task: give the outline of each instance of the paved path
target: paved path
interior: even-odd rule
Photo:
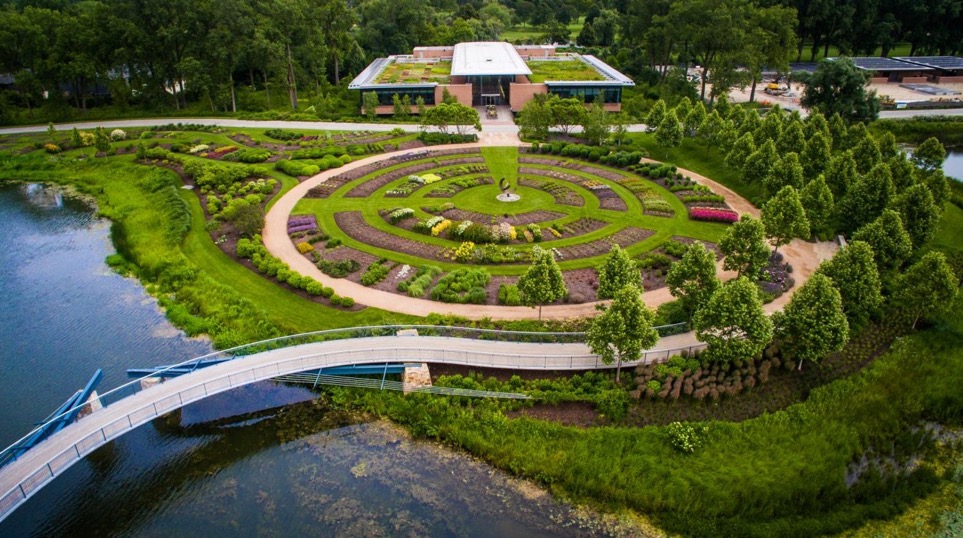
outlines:
[[[352,297],[358,303],[390,311],[423,317],[433,313],[456,315],[472,319],[488,318],[497,320],[516,319],[533,319],[538,317],[538,310],[529,308],[492,305],[468,305],[444,303],[373,289],[345,279],[336,279],[324,274],[308,259],[299,253],[287,233],[288,218],[298,201],[312,188],[345,171],[390,159],[394,156],[423,150],[419,149],[378,155],[352,162],[340,168],[328,170],[304,181],[276,201],[266,216],[262,237],[267,250],[300,274],[311,277],[334,290],[338,295]],[[782,308],[794,291],[806,281],[821,261],[831,256],[834,251],[832,244],[814,244],[796,240],[781,250],[794,269],[793,276],[797,284],[790,291],[766,306],[767,311],[771,312]],[[731,207],[740,213],[748,213],[758,217],[760,211],[733,191],[720,184],[691,171],[679,170],[724,196]],[[548,319],[562,319],[595,315],[597,302],[591,303],[551,305],[542,308],[542,317]],[[482,146],[524,145],[516,136],[505,133],[483,133],[479,143],[443,146],[447,148],[474,148]],[[643,297],[646,304],[654,308],[673,299],[667,287],[645,292]],[[722,271],[721,262],[719,266],[720,278],[731,279],[736,273]]]
[[[73,423],[0,469],[0,521],[54,478],[97,448],[155,418],[188,404],[237,387],[280,376],[326,367],[354,364],[376,364],[388,362],[425,362],[499,368],[539,370],[582,370],[608,368],[583,343],[554,344],[524,343],[431,336],[385,336],[331,341],[307,344],[264,352],[219,364],[157,384],[113,403]],[[643,361],[664,360],[672,351],[700,344],[689,333],[664,338],[643,357]]]

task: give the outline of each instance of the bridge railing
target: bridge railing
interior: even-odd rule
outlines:
[[[57,416],[52,417],[29,432],[0,453],[0,467],[16,459],[23,453],[23,443],[46,425],[90,405],[104,407],[138,392],[150,383],[159,381],[169,370],[195,367],[204,361],[219,360],[227,361],[240,359],[252,354],[305,344],[336,340],[374,337],[393,336],[404,330],[417,330],[418,336],[430,336],[511,342],[556,344],[561,343],[582,343],[585,339],[585,332],[502,331],[502,330],[430,325],[384,325],[332,329],[279,337],[241,345],[213,352],[168,366],[114,388]],[[685,332],[688,324],[682,323],[656,327],[662,337]],[[667,360],[671,352],[680,351],[674,349],[647,352],[642,361]]]

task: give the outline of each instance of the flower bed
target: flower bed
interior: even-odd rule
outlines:
[[[314,215],[298,215],[289,217],[287,226],[288,234],[318,229],[316,218]]]
[[[704,207],[689,207],[689,217],[693,220],[728,223],[733,223],[739,220],[739,214],[733,210],[729,209],[725,209]]]

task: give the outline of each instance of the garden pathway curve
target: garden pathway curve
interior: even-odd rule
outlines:
[[[424,150],[419,149],[381,154],[351,162],[339,168],[325,171],[302,182],[276,201],[266,216],[262,237],[265,246],[270,253],[283,261],[300,274],[313,278],[342,296],[352,297],[357,303],[390,311],[423,317],[433,313],[455,315],[473,319],[489,318],[496,320],[537,318],[538,310],[529,308],[492,305],[449,304],[372,289],[345,279],[336,279],[324,274],[308,259],[299,253],[287,233],[288,218],[298,201],[312,188],[341,173],[370,164],[388,160],[395,156]],[[797,283],[790,291],[766,306],[767,312],[773,312],[786,304],[794,291],[806,281],[822,260],[830,257],[835,250],[831,243],[812,243],[796,240],[781,249],[783,254],[794,269],[793,277]],[[758,217],[760,211],[734,192],[720,184],[688,170],[679,170],[722,195],[733,209],[740,213],[748,213]],[[561,319],[595,315],[597,302],[590,303],[551,305],[542,308],[542,317],[549,319]],[[445,149],[473,148],[483,146],[524,145],[514,133],[489,133],[482,133],[480,142],[445,146]],[[673,299],[667,288],[664,287],[644,293],[645,303],[653,308]],[[723,271],[719,263],[720,278],[733,278],[735,273]]]

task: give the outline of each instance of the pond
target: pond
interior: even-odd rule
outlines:
[[[234,390],[183,408],[104,446],[60,476],[0,524],[0,536],[177,535],[181,536],[296,535],[391,536],[530,536],[603,535],[619,531],[617,524],[586,514],[479,461],[434,444],[411,439],[402,428],[383,422],[367,422],[324,406],[305,388],[265,382]],[[0,349],[0,441],[4,446],[16,440],[61,403],[99,367],[105,369],[102,391],[125,381],[125,368],[169,363],[205,353],[211,348],[205,340],[189,339],[170,325],[138,282],[112,273],[102,260],[113,251],[109,238],[109,223],[96,218],[88,206],[41,185],[0,186],[0,216],[6,228],[0,238],[0,337],[5,344]]]
[[[944,173],[948,176],[954,178],[958,181],[963,181],[963,151],[948,151],[947,158],[944,162],[943,167]]]

